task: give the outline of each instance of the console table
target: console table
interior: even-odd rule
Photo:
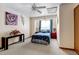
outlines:
[[[17,42],[24,42],[25,39],[24,34],[18,34],[20,35],[16,35],[7,37],[3,36],[5,37],[2,37],[2,50],[4,47],[4,50],[7,50],[9,45],[8,43],[8,39],[16,37],[19,37],[19,41]]]

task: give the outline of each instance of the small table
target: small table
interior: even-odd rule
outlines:
[[[24,34],[18,34],[20,35],[16,35],[7,37],[2,37],[2,50],[4,47],[4,50],[7,50],[8,48],[8,39],[16,37],[19,37],[19,42],[24,42],[25,39]]]

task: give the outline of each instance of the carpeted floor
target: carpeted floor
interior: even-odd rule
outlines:
[[[27,40],[23,43],[19,43],[9,46],[9,49],[4,51],[2,51],[1,50],[0,55],[77,55],[74,51],[68,50],[64,50],[59,48],[56,40],[55,39],[51,39],[51,41],[50,45],[44,45],[32,43],[31,44],[30,39],[25,39]]]

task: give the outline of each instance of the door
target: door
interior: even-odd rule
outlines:
[[[79,55],[79,4],[74,10],[74,46],[75,50]]]

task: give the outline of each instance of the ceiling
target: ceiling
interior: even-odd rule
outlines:
[[[33,3],[4,3],[3,5],[16,11],[22,14],[27,15],[31,15],[32,13],[32,7]],[[54,7],[60,5],[57,3],[36,3],[37,6],[46,6],[46,8]]]

